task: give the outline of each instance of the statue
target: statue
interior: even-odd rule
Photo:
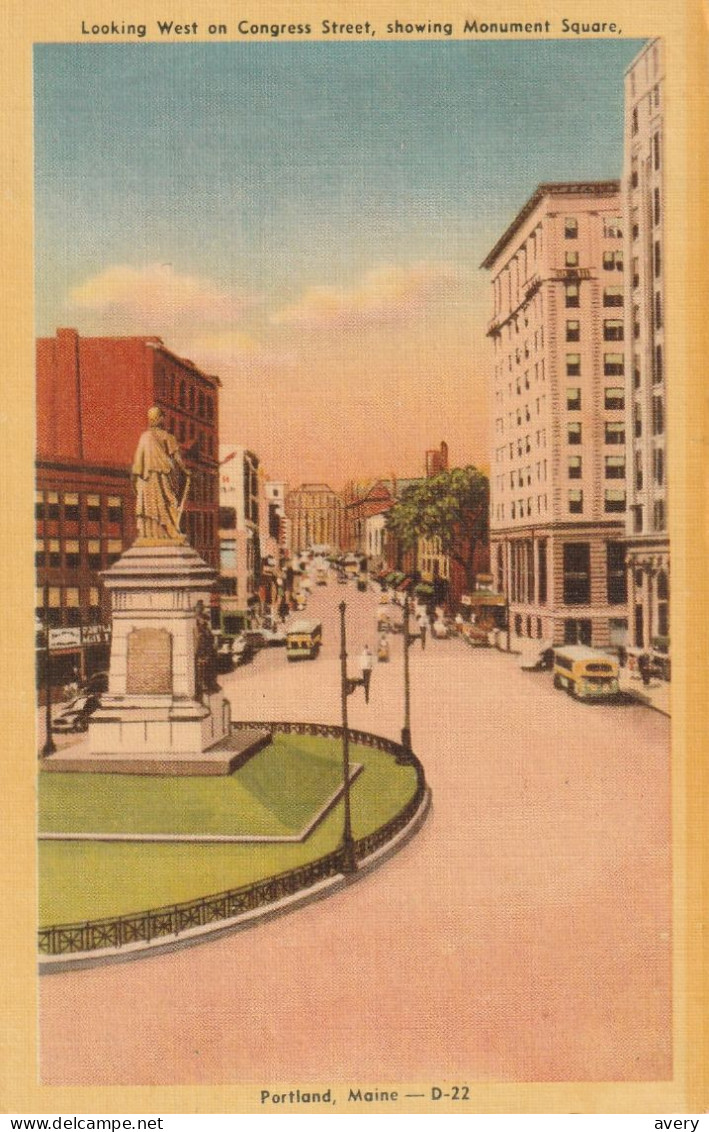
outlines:
[[[165,414],[157,405],[148,410],[148,428],[140,437],[134,459],[132,470],[132,481],[136,496],[136,515],[139,540],[150,542],[169,542],[183,544],[187,542],[186,536],[180,531],[182,512],[189,488],[190,474],[184,463],[178,442],[174,436],[163,428]],[[186,480],[182,500],[178,503],[176,479],[178,470],[184,474]]]

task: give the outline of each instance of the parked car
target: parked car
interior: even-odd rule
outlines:
[[[281,646],[285,647],[286,643],[286,631],[281,628],[264,628],[259,631],[264,639],[264,643],[265,647]]]
[[[232,642],[232,658],[234,666],[239,666],[247,663],[253,658],[254,652],[254,647],[246,638],[243,633],[236,636]]]
[[[84,732],[88,729],[90,717],[100,705],[100,700],[98,695],[94,693],[81,693],[69,703],[63,706],[52,722],[52,730],[58,732]]]
[[[266,647],[267,642],[266,637],[266,631],[262,629],[249,629],[242,632],[241,637],[251,646],[253,650],[257,650]]]

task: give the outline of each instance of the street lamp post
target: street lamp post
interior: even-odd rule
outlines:
[[[407,593],[404,601],[403,624],[404,684],[404,725],[401,732],[401,743],[403,750],[403,755],[397,760],[401,763],[408,763],[412,761],[413,757],[411,738],[410,715],[410,683],[409,660],[409,649],[413,642],[420,639],[422,643],[422,650],[425,646],[425,632],[423,628],[417,633],[411,633],[409,629],[410,607],[409,597]]]
[[[46,732],[45,742],[41,752],[41,757],[47,757],[56,752],[56,748],[52,736],[51,713],[51,663],[49,617],[49,584],[45,581],[43,594],[44,610],[45,648],[45,658]]]
[[[346,604],[343,600],[339,605],[340,617],[341,657],[341,693],[342,721],[344,812],[342,844],[342,871],[347,874],[354,873],[357,869],[354,841],[352,834],[348,713],[347,698],[361,685],[364,689],[366,702],[368,702],[372,668],[371,659],[361,659],[362,671],[362,678],[350,678],[347,673],[346,628],[345,616]]]

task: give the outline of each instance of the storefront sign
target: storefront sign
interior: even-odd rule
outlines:
[[[57,628],[49,630],[49,642],[50,650],[56,650],[66,648],[80,648],[81,644],[81,629],[78,627],[74,628]]]

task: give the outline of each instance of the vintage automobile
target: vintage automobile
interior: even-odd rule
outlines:
[[[291,624],[287,629],[286,652],[288,661],[300,659],[315,659],[318,655],[322,642],[322,626],[320,622],[308,620],[299,620]]]
[[[100,705],[100,700],[98,695],[94,693],[81,693],[67,704],[63,706],[52,722],[52,730],[58,732],[84,732],[88,730],[90,717]]]
[[[577,699],[610,700],[619,698],[619,665],[617,659],[600,651],[583,646],[559,646],[554,651],[554,671],[553,682],[555,688],[564,689]]]

